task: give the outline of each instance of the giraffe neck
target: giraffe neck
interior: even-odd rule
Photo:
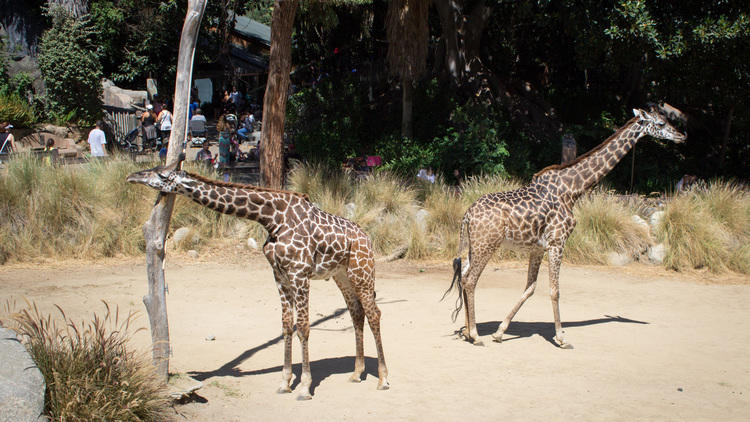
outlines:
[[[176,183],[175,192],[189,198],[197,203],[220,213],[246,218],[257,222],[264,226],[272,234],[278,226],[286,222],[286,213],[292,206],[303,205],[308,202],[301,196],[293,192],[277,191],[267,191],[250,186],[227,184],[214,184],[207,180],[192,178],[187,173],[185,178]]]
[[[586,190],[593,186],[606,176],[637,142],[644,134],[644,126],[634,118],[589,154],[585,154],[569,166],[565,166],[558,171],[559,180],[563,193],[567,193],[574,200],[581,196]]]

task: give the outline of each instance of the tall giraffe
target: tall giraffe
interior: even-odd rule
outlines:
[[[468,208],[462,220],[460,232],[459,257],[454,260],[454,278],[446,294],[456,285],[460,288],[457,308],[452,316],[455,320],[465,300],[465,325],[460,333],[469,341],[481,346],[476,326],[475,313],[475,289],[479,278],[487,262],[499,247],[528,249],[530,253],[526,287],[520,299],[511,310],[493,335],[495,341],[500,342],[512,319],[523,304],[535,291],[539,268],[545,252],[548,252],[550,293],[555,323],[555,341],[561,348],[573,348],[564,340],[559,313],[559,272],[564,244],[576,225],[573,207],[579,197],[612,170],[641,137],[647,135],[680,143],[686,139],[657,112],[633,109],[635,116],[600,145],[585,154],[566,164],[548,166],[534,175],[530,184],[516,190],[483,195]],[[469,249],[467,262],[462,267],[460,255],[467,245]]]
[[[263,247],[263,251],[272,268],[281,300],[284,344],[284,362],[279,393],[291,392],[292,372],[291,368],[292,340],[295,319],[293,313],[296,309],[297,332],[302,348],[302,370],[299,399],[310,399],[311,376],[308,349],[308,339],[310,330],[309,313],[309,280],[332,277],[342,293],[352,318],[355,331],[356,349],[355,366],[349,381],[359,382],[365,368],[363,338],[364,320],[366,316],[375,340],[378,357],[378,389],[388,389],[387,371],[380,334],[380,311],[375,302],[374,277],[374,260],[370,239],[355,223],[323,211],[312,204],[306,195],[293,192],[267,189],[253,186],[216,181],[176,169],[180,162],[137,172],[127,177],[127,182],[143,184],[165,193],[181,194],[202,205],[221,213],[243,217],[260,223],[268,232],[268,237]]]

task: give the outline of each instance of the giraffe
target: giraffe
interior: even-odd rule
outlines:
[[[464,214],[460,228],[459,256],[453,262],[454,276],[446,295],[456,285],[460,291],[453,317],[454,322],[465,301],[465,325],[460,332],[463,337],[476,345],[484,345],[478,336],[475,317],[475,289],[479,278],[487,262],[499,247],[527,249],[530,253],[526,286],[520,299],[506,316],[492,337],[494,341],[500,342],[512,319],[523,304],[535,291],[538,273],[544,254],[548,253],[550,293],[553,311],[555,332],[554,341],[560,348],[573,348],[565,341],[559,314],[559,273],[564,245],[576,224],[572,209],[579,197],[611,171],[640,138],[646,135],[679,143],[687,139],[653,109],[649,112],[634,108],[634,117],[601,144],[585,154],[568,163],[549,166],[536,173],[529,184],[517,190],[486,194],[473,203]],[[461,265],[461,253],[468,246],[466,265]]]
[[[354,369],[349,381],[360,382],[365,367],[363,339],[364,320],[366,316],[375,341],[378,357],[378,390],[388,390],[387,371],[380,334],[380,311],[375,302],[374,277],[374,258],[370,239],[356,223],[323,211],[312,204],[306,195],[299,193],[217,181],[179,170],[177,163],[136,172],[127,177],[128,182],[146,185],[163,193],[174,193],[186,196],[195,202],[221,213],[243,217],[260,223],[269,233],[263,248],[264,254],[272,268],[281,301],[284,345],[284,362],[279,393],[290,393],[293,376],[291,365],[292,343],[296,310],[296,328],[302,351],[302,370],[298,399],[303,400],[312,398],[310,393],[311,379],[308,346],[310,328],[309,315],[309,287],[311,279],[327,279],[332,277],[343,295],[355,328],[356,353]]]

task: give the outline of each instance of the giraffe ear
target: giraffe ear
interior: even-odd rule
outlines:
[[[642,120],[647,120],[647,114],[644,110],[638,109],[633,109],[634,116],[637,117]]]

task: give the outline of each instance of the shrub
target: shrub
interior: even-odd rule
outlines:
[[[54,420],[90,421],[97,420],[124,421],[153,421],[168,420],[167,401],[163,385],[158,381],[152,366],[143,356],[129,349],[128,344],[134,331],[130,326],[136,316],[131,312],[121,321],[118,308],[113,311],[105,302],[105,312],[104,317],[94,314],[90,323],[76,323],[57,305],[60,320],[42,314],[35,304],[29,304],[27,308],[13,314],[7,323],[17,331],[44,377],[46,385],[45,400],[45,415]]]
[[[566,259],[574,263],[586,263],[607,264],[607,253],[612,252],[630,255],[636,257],[646,250],[650,242],[648,229],[635,222],[631,217],[637,214],[635,209],[627,206],[614,197],[600,191],[596,191],[579,199],[574,208],[577,225],[567,241],[564,251]]]
[[[13,93],[4,94],[0,93],[0,122],[5,121],[11,122],[18,127],[30,127],[36,120],[34,108],[23,98],[17,94]]]
[[[668,246],[664,264],[669,268],[680,270],[696,268],[707,268],[714,273],[730,269],[747,274],[750,270],[747,259],[750,254],[750,249],[746,246],[750,237],[750,197],[746,187],[730,182],[713,181],[705,188],[694,189],[671,200],[666,207],[664,220],[659,228],[659,237]]]
[[[47,111],[54,120],[76,120],[89,125],[101,115],[102,75],[102,67],[97,56],[96,49],[91,40],[92,34],[87,18],[76,19],[58,5],[48,9],[53,25],[43,34],[40,45],[39,66],[47,89]]]

